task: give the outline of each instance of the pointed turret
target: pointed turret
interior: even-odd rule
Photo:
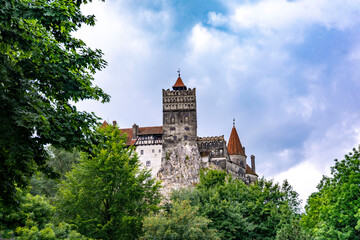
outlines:
[[[187,90],[187,88],[184,84],[180,76],[180,71],[178,71],[178,78],[176,82],[172,88],[174,89],[172,90]]]
[[[245,152],[243,147],[241,143],[236,129],[234,124],[232,129],[228,144],[228,151],[229,155],[241,155],[245,156]]]

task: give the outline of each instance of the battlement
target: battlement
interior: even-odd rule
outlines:
[[[166,89],[168,90],[163,89],[162,92],[163,90],[163,97],[168,96],[195,96],[196,94],[196,88],[191,89],[191,88],[186,89],[188,90],[174,90]]]
[[[199,137],[198,136],[197,141],[201,143],[202,142],[207,142],[220,141],[224,140],[224,135],[222,135],[220,136],[203,137]]]
[[[195,89],[181,90],[168,90],[170,89],[164,90],[163,88],[163,110],[165,111],[178,110],[183,110],[187,111],[192,110],[196,110],[196,89],[194,88]]]

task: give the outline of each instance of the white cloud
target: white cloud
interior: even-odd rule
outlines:
[[[111,95],[111,99],[110,103],[102,104],[95,102],[83,102],[78,104],[79,108],[95,112],[104,119],[117,120],[121,127],[129,127],[132,123],[156,125],[161,123],[161,113],[160,96],[158,101],[153,101],[152,97],[155,93],[147,90],[150,85],[155,86],[159,86],[158,76],[162,74],[159,70],[168,64],[177,64],[175,63],[170,63],[166,53],[167,51],[161,44],[167,36],[173,34],[169,32],[172,24],[171,11],[166,9],[158,10],[152,10],[144,8],[140,8],[132,9],[126,1],[112,1],[108,2],[95,2],[85,5],[81,10],[86,14],[95,14],[97,21],[94,27],[83,26],[75,35],[85,41],[90,47],[103,49],[104,54],[104,58],[108,63],[108,67],[95,75],[95,83],[105,90],[105,92]],[[148,115],[147,122],[142,118],[142,114]],[[161,86],[156,93],[161,94]],[[177,68],[173,67],[173,73]],[[176,54],[173,59],[176,61]]]
[[[287,178],[289,182],[299,194],[304,204],[311,193],[316,191],[316,187],[323,175],[330,176],[330,167],[334,165],[334,159],[343,159],[345,154],[349,152],[360,143],[360,123],[357,119],[357,115],[344,116],[345,121],[337,123],[332,126],[327,128],[324,133],[318,132],[314,132],[304,143],[300,151],[303,155],[303,160],[299,163],[292,167],[275,175],[269,176],[275,179],[275,181],[281,182]],[[282,158],[286,159],[291,157],[291,151],[286,149],[279,152],[280,164]]]
[[[208,14],[208,24],[210,24],[214,26],[222,26],[226,23],[228,22],[228,18],[223,15],[222,13],[210,12]]]
[[[309,161],[304,161],[289,169],[273,177],[276,182],[282,183],[286,179],[295,191],[299,193],[299,197],[302,201],[302,206],[305,206],[307,198],[309,197],[309,195],[317,190],[316,187],[320,181],[324,173],[324,170],[320,171]]]
[[[326,105],[324,102],[324,100],[321,95],[314,94],[312,91],[308,96],[304,96],[296,97],[292,99],[287,99],[289,100],[284,103],[284,107],[287,113],[295,117],[300,117],[304,119],[305,120],[310,120],[313,115],[314,112],[319,113],[320,111],[324,111],[326,109]]]
[[[346,1],[340,0],[301,0],[297,1],[275,0],[266,0],[253,3],[249,3],[237,6],[231,18],[235,28],[252,28],[256,27],[265,31],[269,29],[272,30],[291,29],[306,25],[319,24],[328,28],[345,29],[352,26],[360,20],[359,18],[360,6],[358,0],[350,0]]]

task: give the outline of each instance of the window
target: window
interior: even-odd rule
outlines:
[[[188,140],[188,136],[184,136],[184,140]]]
[[[142,156],[144,154],[144,150],[141,150],[140,153]]]
[[[176,141],[177,140],[177,136],[173,136],[173,140]]]
[[[151,161],[146,161],[146,167],[150,167],[151,165]]]
[[[170,131],[175,131],[175,127],[170,127]]]
[[[185,123],[188,123],[189,121],[189,114],[186,114],[185,117]]]
[[[161,153],[161,149],[159,149],[159,153]]]
[[[189,131],[189,127],[185,127],[185,130],[188,131]]]
[[[152,153],[156,152],[154,151],[156,150],[152,149]]]

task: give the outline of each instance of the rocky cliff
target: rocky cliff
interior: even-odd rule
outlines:
[[[199,182],[200,169],[202,168],[202,163],[198,148],[196,145],[186,145],[169,149],[165,152],[163,152],[161,167],[157,175],[162,182],[163,187],[162,192],[165,196],[168,196],[172,189],[178,189],[193,186]]]

